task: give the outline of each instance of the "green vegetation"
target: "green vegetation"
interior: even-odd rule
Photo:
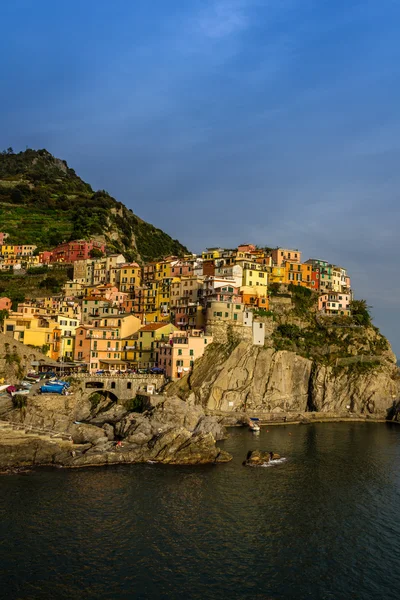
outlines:
[[[357,323],[364,326],[371,326],[371,317],[368,306],[365,300],[353,300],[351,304],[351,308],[353,320]]]
[[[359,375],[368,373],[376,370],[381,366],[381,362],[377,360],[359,360],[353,362],[349,364],[339,364],[334,366],[332,370],[332,376],[336,377],[337,376],[342,374],[346,374]]]
[[[56,267],[38,274],[36,269],[30,270],[24,275],[17,271],[14,273],[4,273],[0,271],[0,296],[6,296],[12,300],[12,309],[16,311],[18,302],[23,302],[29,298],[46,297],[51,295],[60,291],[63,285],[71,275],[68,268],[62,265]]]
[[[9,352],[9,344],[5,344],[6,353],[4,357],[6,364],[9,365],[13,366],[17,373],[18,377],[22,378],[24,374],[24,370],[21,363],[21,359],[20,355],[16,352]]]
[[[94,392],[89,398],[89,400],[91,404],[92,409],[95,409],[104,398],[104,395],[97,392]]]
[[[20,356],[16,353],[6,353],[5,358],[6,365],[7,364],[14,364],[14,363],[19,365],[21,361],[21,360]]]
[[[139,396],[135,396],[137,397],[133,398],[126,403],[126,409],[131,412],[142,413],[144,409],[143,399]]]
[[[292,294],[292,301],[294,304],[294,314],[300,316],[304,316],[308,314],[311,310],[315,309],[317,302],[318,298],[317,294],[312,292],[310,289],[300,286],[290,284],[288,287],[289,292]]]
[[[111,251],[124,253],[128,260],[152,260],[167,255],[181,255],[187,252],[186,248],[162,231],[143,221],[103,190],[94,192],[90,185],[81,180],[65,161],[55,158],[45,150],[28,150],[15,154],[10,149],[0,154],[0,216],[1,230],[9,233],[8,244],[36,244],[39,250],[51,249],[63,241],[102,236]],[[118,233],[118,239],[113,239],[115,233]]]
[[[15,408],[22,409],[26,407],[27,406],[28,396],[23,394],[15,394],[12,398],[12,403],[14,407]]]

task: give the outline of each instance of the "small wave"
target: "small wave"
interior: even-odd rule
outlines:
[[[259,466],[264,467],[272,467],[276,465],[284,463],[287,459],[285,457],[281,457],[283,458],[273,460],[268,462],[261,465]]]

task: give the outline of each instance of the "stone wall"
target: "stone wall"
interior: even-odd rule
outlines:
[[[213,342],[219,344],[226,344],[230,342],[232,338],[237,337],[239,340],[252,341],[252,328],[239,323],[214,320],[209,320],[207,324],[206,335],[213,336]]]
[[[108,391],[115,395],[120,402],[134,398],[138,392],[146,392],[149,385],[153,385],[156,392],[163,387],[166,381],[164,375],[134,375],[128,376],[124,375],[112,377],[100,376],[78,375],[74,378],[80,382],[81,393],[86,397],[97,391]]]

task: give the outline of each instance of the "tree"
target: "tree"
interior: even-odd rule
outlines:
[[[100,249],[96,248],[92,248],[89,253],[90,258],[102,258],[104,255],[102,251]]]
[[[366,327],[370,325],[372,320],[369,310],[373,307],[368,306],[366,300],[353,300],[350,305],[351,313],[355,322]]]
[[[59,291],[60,291],[60,284],[57,278],[53,276],[48,276],[40,283],[39,287],[41,288],[45,288],[50,289],[55,293]]]

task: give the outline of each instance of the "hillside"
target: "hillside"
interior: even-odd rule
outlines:
[[[0,230],[10,234],[9,243],[22,244],[36,244],[40,250],[51,248],[65,240],[93,237],[105,241],[111,251],[121,252],[130,260],[152,260],[167,255],[181,255],[188,250],[178,242],[159,229],[141,219],[103,190],[95,192],[88,183],[84,182],[66,162],[54,157],[46,150],[28,150],[15,154],[10,150],[0,154]]]

